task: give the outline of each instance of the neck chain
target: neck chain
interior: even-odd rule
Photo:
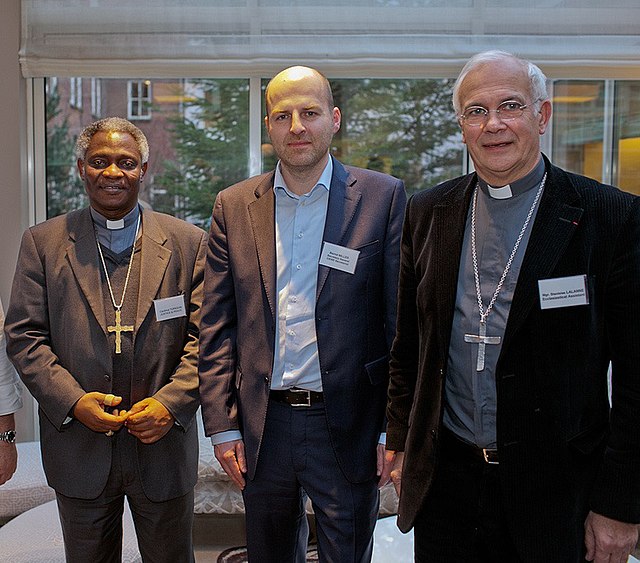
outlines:
[[[473,267],[480,322],[484,323],[492,309],[502,288],[518,249],[529,223],[546,182],[546,172],[518,236],[490,302],[485,311],[482,301],[476,245],[476,209],[477,205],[478,185],[475,189],[472,210],[471,241]]]
[[[108,332],[116,332],[116,345],[115,354],[121,354],[121,332],[132,332],[134,328],[133,325],[121,325],[121,310],[124,302],[134,258],[136,242],[140,225],[140,213],[137,219],[136,227],[132,249],[124,285],[121,299],[119,304],[116,303],[109,275],[101,248],[100,244],[97,240],[97,246],[107,283],[112,304],[115,310],[115,326],[107,326]]]
[[[477,199],[479,190],[477,184],[474,192],[471,219],[471,244],[473,268],[480,323],[479,335],[464,334],[465,341],[479,345],[476,371],[484,370],[485,344],[499,344],[502,338],[498,336],[486,336],[486,321],[499,295],[521,242],[543,190],[546,180],[546,172],[543,177],[533,202],[522,227],[491,299],[485,310],[482,299],[476,244],[476,217]]]

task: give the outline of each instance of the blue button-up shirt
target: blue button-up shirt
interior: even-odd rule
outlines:
[[[329,196],[329,190],[333,168],[332,158],[329,161],[317,183],[308,193],[298,196],[287,188],[278,164],[274,180],[274,189],[276,201],[275,224],[278,305],[273,367],[271,389],[286,389],[295,387],[316,391],[322,391],[315,322],[315,309],[319,259],[321,250]]]

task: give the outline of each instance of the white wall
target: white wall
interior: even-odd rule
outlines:
[[[27,166],[26,149],[27,145],[26,84],[20,73],[18,58],[21,22],[21,0],[10,0],[2,2],[2,16],[0,20],[0,122],[0,133],[0,245],[0,296],[5,309],[8,305],[15,264],[22,232],[28,225],[27,182]],[[33,405],[29,393],[24,390],[25,406],[17,415],[18,436],[21,441],[33,439]]]

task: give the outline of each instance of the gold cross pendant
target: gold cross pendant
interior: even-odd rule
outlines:
[[[121,351],[121,332],[133,332],[134,328],[134,325],[121,325],[121,311],[118,309],[116,309],[115,314],[115,326],[107,326],[108,332],[116,332],[116,340],[115,353],[120,355]]]

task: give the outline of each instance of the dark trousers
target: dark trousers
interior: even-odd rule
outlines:
[[[502,503],[498,466],[489,464],[469,451],[448,430],[441,431],[441,449],[440,460],[431,489],[414,525],[415,563],[494,563],[500,561],[511,563],[521,562],[508,530]]]
[[[247,481],[243,494],[245,504],[247,541],[249,561],[253,563],[301,563],[305,561],[308,537],[308,526],[304,508],[306,494],[311,500],[315,514],[319,556],[319,562],[346,563],[368,562],[372,559],[373,533],[378,514],[379,498],[376,479],[363,483],[353,484],[345,478],[337,463],[329,435],[323,403],[307,407],[294,407],[270,400],[255,478]]]
[[[192,563],[194,559],[192,541],[193,507],[193,491],[183,496],[163,502],[152,502],[145,495],[137,475],[134,437],[121,430],[112,438],[114,447],[111,471],[106,487],[98,498],[89,500],[72,498],[57,493],[57,501],[63,534],[67,563],[120,563],[122,556],[122,521],[125,495],[129,504],[143,561],[153,563]],[[179,463],[181,460],[164,460],[168,463]]]

